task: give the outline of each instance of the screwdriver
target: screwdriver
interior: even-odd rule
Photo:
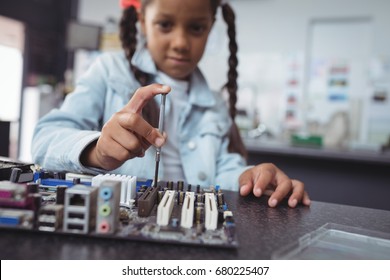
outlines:
[[[160,111],[159,116],[159,120],[158,129],[161,134],[163,133],[164,128],[164,124],[165,108],[166,94],[162,94],[161,97]],[[159,165],[160,161],[161,147],[157,147],[156,150],[155,160],[156,162],[155,171],[154,184],[154,188],[158,187],[157,186],[158,176]]]

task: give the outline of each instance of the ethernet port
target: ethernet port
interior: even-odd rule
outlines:
[[[80,194],[72,194],[69,199],[69,205],[78,206],[85,206],[85,196]]]

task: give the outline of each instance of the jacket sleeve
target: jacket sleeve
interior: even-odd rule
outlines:
[[[239,190],[239,177],[243,172],[252,167],[246,165],[246,159],[238,153],[229,152],[228,148],[230,140],[229,137],[229,133],[232,122],[227,110],[225,103],[220,101],[219,107],[222,116],[223,124],[223,129],[220,130],[222,140],[216,160],[216,183],[221,185],[225,189],[237,191]],[[223,107],[225,110],[221,111]]]
[[[54,109],[45,116],[40,119],[34,131],[32,142],[32,157],[34,162],[45,168],[53,170],[64,170],[76,172],[91,172],[95,173],[93,169],[87,168],[81,165],[79,158],[81,153],[87,145],[94,141],[99,137],[102,124],[102,116],[104,109],[104,104],[107,87],[107,71],[100,58],[96,61],[79,81],[76,86],[75,91],[69,94],[66,98],[62,106],[58,109]]]
[[[236,153],[232,153],[228,152],[228,147],[229,141],[228,137],[225,138],[221,146],[219,156],[217,159],[216,174],[216,182],[221,185],[225,189],[236,191],[240,190],[239,189],[239,176],[246,170],[253,166],[247,166],[244,158],[240,154]]]

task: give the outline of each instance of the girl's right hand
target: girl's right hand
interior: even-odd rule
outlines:
[[[87,166],[100,168],[108,170],[116,169],[126,161],[135,157],[143,157],[146,150],[152,145],[156,147],[161,147],[165,142],[166,136],[160,133],[157,128],[152,127],[142,116],[142,108],[153,98],[159,94],[167,94],[171,90],[169,86],[157,84],[153,84],[139,88],[123,109],[113,115],[107,123],[102,127],[101,135],[97,141],[93,143],[84,150],[81,156],[81,163]]]

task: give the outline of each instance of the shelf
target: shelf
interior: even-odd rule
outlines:
[[[343,149],[315,148],[295,146],[275,140],[243,139],[248,152],[249,153],[264,153],[276,155],[295,156],[310,158],[352,161],[379,164],[390,164],[390,152],[378,152],[361,150]]]

